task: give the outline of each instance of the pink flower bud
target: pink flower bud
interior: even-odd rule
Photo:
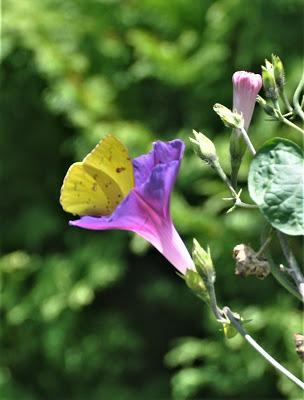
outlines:
[[[232,80],[233,84],[233,110],[239,112],[237,113],[242,113],[244,120],[244,126],[247,131],[250,124],[253,112],[255,105],[257,95],[260,90],[262,86],[262,79],[260,75],[249,72],[243,71],[238,71],[233,74]]]

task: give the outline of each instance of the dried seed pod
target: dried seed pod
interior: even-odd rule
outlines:
[[[238,244],[240,245],[235,246],[233,250],[233,255],[236,262],[235,270],[235,274],[244,277],[251,275],[253,275],[260,279],[264,279],[270,272],[270,268],[269,263],[255,252],[252,248],[248,246],[243,244]]]

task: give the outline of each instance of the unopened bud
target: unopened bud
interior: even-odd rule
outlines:
[[[237,112],[233,112],[228,108],[218,103],[217,103],[213,106],[213,110],[218,114],[225,126],[226,126],[230,128],[242,129],[244,126],[244,119],[242,115]]]
[[[234,130],[231,135],[230,138],[229,148],[231,161],[231,174],[232,180],[236,179],[242,160],[243,157],[246,150],[246,145],[245,141],[241,139],[240,133],[236,130]]]
[[[273,70],[273,66],[271,62],[269,62],[266,58],[265,60],[265,68],[268,70]]]
[[[265,99],[260,96],[257,96],[257,99],[256,99],[258,103],[264,110],[267,114],[273,117],[276,117],[276,113],[275,112],[274,107],[267,103]]]
[[[277,56],[273,54],[272,53],[272,58],[273,70],[275,81],[280,92],[282,92],[283,88],[285,84],[285,74],[283,64],[280,58]]]
[[[195,271],[191,269],[187,269],[184,278],[187,285],[195,294],[203,300],[208,303],[210,299],[209,296],[208,291],[204,282],[201,276]]]
[[[265,93],[265,96],[273,101],[277,101],[279,97],[278,88],[275,80],[273,68],[272,64],[267,60],[266,61],[266,67],[262,66],[262,75],[263,85]]]
[[[193,129],[194,138],[189,138],[197,155],[204,161],[210,165],[212,165],[217,158],[216,149],[213,143],[208,137],[201,133],[194,130]]]
[[[269,263],[265,260],[259,257],[257,253],[250,247],[243,244],[240,244],[233,248],[233,255],[236,261],[235,274],[244,277],[248,276],[253,275],[260,279],[264,279],[270,272],[270,268]]]
[[[192,255],[196,270],[202,278],[206,284],[207,285],[212,284],[215,282],[215,278],[216,276],[211,256],[210,250],[209,246],[206,252],[200,245],[196,239],[193,239],[193,246]]]
[[[232,75],[233,91],[233,110],[236,111],[243,116],[244,120],[244,127],[247,131],[250,125],[253,113],[255,107],[256,97],[262,86],[262,79],[261,75],[250,72],[244,71],[237,71]]]

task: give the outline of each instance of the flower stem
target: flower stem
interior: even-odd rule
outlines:
[[[248,204],[241,201],[240,198],[239,194],[237,193],[229,179],[222,168],[219,162],[215,162],[213,166],[213,167],[226,185],[230,191],[232,195],[235,200],[235,206],[237,206],[243,208],[257,208],[257,206],[253,204]]]
[[[300,95],[304,87],[304,73],[303,73],[300,81],[295,91],[293,98],[293,103],[295,112],[297,113],[304,123],[304,113],[300,105],[299,101]]]
[[[292,128],[300,132],[304,135],[304,130],[286,118],[281,114],[279,116],[279,120],[287,125]]]
[[[259,345],[246,331],[242,326],[234,317],[232,312],[227,306],[223,310],[227,317],[236,329],[253,348],[263,357],[275,368],[283,374],[302,389],[304,390],[304,382],[303,382],[295,376],[278,362]]]
[[[274,278],[290,293],[298,299],[298,300],[303,301],[303,299],[299,294],[296,287],[293,283],[288,277],[285,272],[284,272],[277,266],[273,260],[269,251],[266,254],[266,256],[267,260],[271,268],[271,272]]]
[[[304,277],[299,267],[294,255],[290,249],[287,242],[286,237],[283,233],[277,231],[277,235],[284,255],[288,263],[289,269],[287,270],[295,282],[297,286],[299,292],[301,296],[302,300],[304,300]]]
[[[249,149],[253,156],[256,154],[256,151],[245,129],[246,128],[241,128],[240,130],[244,140]]]
[[[288,111],[288,112],[292,114],[293,113],[293,109],[289,101],[284,88],[283,86],[282,97],[283,101]]]
[[[207,284],[210,301],[211,308],[217,320],[219,321],[223,320],[220,310],[217,304],[216,294],[215,291],[214,284],[210,282],[210,283]]]
[[[267,227],[263,230],[261,236],[261,248],[270,266],[273,277],[287,290],[300,301],[303,301],[294,283],[290,278],[291,277],[285,273],[274,261],[271,255],[271,252],[268,245],[270,243],[269,240],[272,236],[273,227],[269,231],[269,226],[265,226]],[[266,242],[267,246],[265,247]]]
[[[265,251],[271,242],[272,240],[272,236],[270,235],[262,245],[256,254],[256,257],[259,258]]]

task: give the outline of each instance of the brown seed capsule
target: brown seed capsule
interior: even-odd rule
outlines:
[[[270,267],[267,261],[261,257],[250,247],[243,244],[238,244],[240,245],[235,246],[233,250],[233,255],[236,262],[235,270],[235,274],[244,277],[251,275],[253,275],[260,279],[264,279],[270,272]]]

